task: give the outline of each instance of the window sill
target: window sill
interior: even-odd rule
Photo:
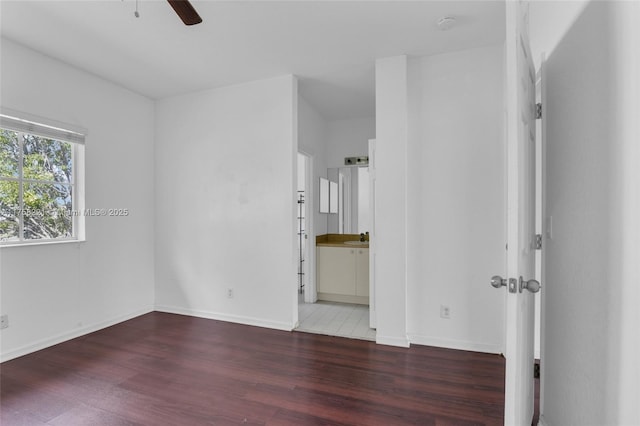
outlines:
[[[50,245],[69,244],[76,243],[83,243],[87,241],[84,239],[65,239],[63,240],[54,240],[31,242],[20,242],[0,244],[0,249],[8,248],[23,247],[41,246]]]

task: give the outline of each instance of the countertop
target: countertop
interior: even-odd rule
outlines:
[[[316,237],[316,246],[329,247],[356,248],[369,248],[368,240],[368,236],[366,236],[366,244],[345,244],[345,242],[350,241],[360,241],[360,234],[324,234]]]

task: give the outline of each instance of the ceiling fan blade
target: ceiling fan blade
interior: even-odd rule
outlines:
[[[193,25],[198,24],[202,22],[202,18],[198,14],[195,9],[188,0],[167,0],[177,14],[181,19],[185,25]]]

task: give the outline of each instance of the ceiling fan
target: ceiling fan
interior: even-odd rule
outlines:
[[[202,22],[202,19],[199,15],[195,9],[188,0],[167,0],[178,16],[180,17],[184,24],[188,26],[198,24]]]
[[[176,13],[181,19],[185,25],[189,26],[198,24],[202,22],[202,19],[199,15],[195,9],[188,0],[167,0]],[[138,9],[138,0],[136,0],[134,16],[139,19],[140,15]]]

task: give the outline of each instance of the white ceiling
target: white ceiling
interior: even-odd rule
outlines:
[[[425,55],[458,50],[503,42],[504,38],[504,1],[251,1],[191,1],[203,19],[202,24],[190,27],[184,26],[165,0],[139,0],[140,18],[134,18],[135,0],[75,1],[15,1],[1,0],[0,7],[2,36],[90,72],[154,99],[286,74],[296,74],[300,79],[300,93],[328,120],[374,116],[374,63],[376,58],[403,54]],[[435,22],[443,14],[456,17],[457,25],[449,31],[438,31]]]

